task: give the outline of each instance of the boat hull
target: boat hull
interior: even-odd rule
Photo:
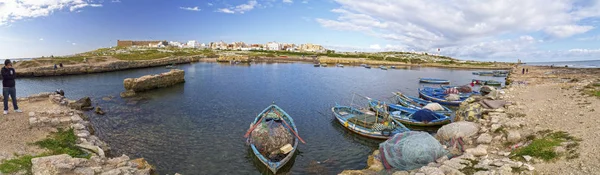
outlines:
[[[407,108],[418,110],[422,109],[424,106],[430,103],[434,103],[435,102],[425,100],[415,97],[407,96],[403,94],[399,93],[392,93],[395,95],[396,103],[397,104]],[[445,106],[441,106],[445,109],[442,111],[434,111],[434,112],[445,115],[450,116],[454,113],[453,111]]]
[[[385,114],[389,113],[392,116],[398,121],[403,124],[412,126],[429,127],[439,126],[447,124],[451,122],[451,118],[441,113],[436,113],[438,119],[429,122],[425,122],[413,120],[410,116],[416,112],[421,109],[413,109],[404,107],[399,105],[389,104],[387,105],[388,111],[386,111],[380,106],[381,102],[374,100],[370,100],[369,105],[372,110],[376,111],[381,114]]]
[[[421,83],[436,84],[450,84],[450,81],[449,80],[435,79],[430,79],[422,78],[418,81]]]
[[[442,105],[455,106],[459,106],[462,102],[464,100],[452,101],[451,101],[444,99],[432,96],[432,95],[425,93],[423,89],[419,89],[419,94],[420,98],[441,104]]]
[[[394,135],[395,134],[405,132],[410,130],[404,126],[397,121],[395,121],[398,125],[396,126],[400,127],[394,130],[389,132],[377,131],[366,128],[363,127],[348,121],[348,117],[344,117],[344,116],[335,110],[343,108],[348,108],[349,110],[353,110],[358,111],[358,110],[351,107],[343,106],[336,106],[331,109],[333,114],[335,118],[344,128],[362,136],[374,139],[380,139],[384,140],[388,139]]]

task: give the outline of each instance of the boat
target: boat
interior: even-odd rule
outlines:
[[[485,82],[489,81],[487,80],[482,80],[476,79],[472,79],[472,82],[474,82],[474,84],[479,85],[485,85]]]
[[[325,64],[321,64],[321,67],[327,67],[329,65]]]
[[[390,66],[391,69],[396,69],[396,67],[394,66]]]
[[[447,124],[451,122],[451,117],[438,113],[434,113],[435,119],[431,121],[427,122],[421,121],[414,119],[412,115],[422,109],[416,109],[404,107],[399,105],[391,104],[387,104],[384,102],[372,99],[369,99],[369,105],[371,109],[372,109],[380,114],[389,115],[393,117],[398,121],[406,125],[417,126],[428,127],[435,126],[439,126]]]
[[[321,67],[321,65],[319,64],[314,64],[314,67]]]
[[[473,75],[479,75],[481,73],[479,72],[472,72]]]
[[[415,97],[404,95],[403,93],[399,92],[395,92],[394,95],[396,104],[409,108],[419,110],[421,109],[428,104],[433,102],[425,100]],[[444,110],[438,111],[434,111],[434,112],[450,116],[453,114],[453,111],[445,106],[441,105],[442,106]]]
[[[403,125],[398,121],[388,116],[382,116],[378,115],[374,112],[366,110],[360,110],[356,108],[349,106],[342,106],[336,104],[336,106],[332,107],[332,111],[337,121],[343,126],[347,129],[362,136],[375,139],[388,139],[396,134],[411,131]]]
[[[164,68],[168,69],[172,69],[176,68],[176,65],[174,64],[170,64],[172,65],[168,65]]]
[[[421,83],[439,84],[450,84],[450,81],[448,80],[443,79],[427,78],[420,78],[419,81]]]
[[[507,77],[508,74],[500,73],[494,73],[493,76],[496,77]]]
[[[342,67],[343,69],[344,65],[342,64],[337,64],[336,66],[338,67]]]
[[[272,104],[261,112],[254,120],[251,124],[251,127],[246,134],[247,137],[258,125],[264,122],[272,121],[281,122],[286,125],[287,130],[295,135],[291,148],[286,145],[281,150],[286,149],[287,154],[279,153],[285,155],[284,157],[277,160],[273,160],[262,154],[260,152],[256,146],[252,142],[249,136],[247,140],[253,153],[260,161],[263,164],[272,172],[276,174],[278,170],[284,166],[294,155],[297,149],[298,144],[299,140],[305,142],[298,136],[298,132],[295,124],[291,116],[275,104]]]
[[[381,65],[381,66],[378,67],[383,70],[387,70],[387,68],[386,67]]]
[[[368,69],[371,69],[371,66],[365,64],[365,66],[364,67]]]
[[[441,88],[423,87],[424,88],[419,88],[419,95],[422,99],[427,100],[438,103],[442,105],[457,106],[459,106],[461,102],[465,100],[473,94],[477,94],[476,92],[470,93],[465,93],[457,94],[461,97],[460,98],[459,100],[446,100],[445,96],[448,95],[444,93],[445,89]]]
[[[366,67],[368,65],[364,64],[360,64],[361,67]]]
[[[482,76],[492,76],[495,74],[492,72],[479,72],[479,75]]]
[[[484,82],[484,85],[495,86],[501,86],[501,82],[500,82],[493,80],[488,80]]]

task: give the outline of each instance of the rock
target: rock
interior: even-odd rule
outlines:
[[[113,158],[106,161],[107,164],[112,166],[116,167],[120,164],[126,163],[126,162],[130,160],[131,159],[127,156],[125,155],[121,155],[123,156]]]
[[[491,126],[491,130],[492,132],[496,132],[501,126],[500,124],[492,124]]]
[[[439,167],[440,171],[441,169],[445,175],[465,175],[465,174],[456,169],[450,167],[445,165],[443,165]]]
[[[380,160],[373,157],[375,156],[371,155],[369,157],[368,155],[367,166],[368,164],[368,169],[371,170],[378,172],[384,169],[384,168],[383,164],[379,161]]]
[[[473,174],[474,175],[494,175],[494,173],[489,171],[479,171]]]
[[[510,121],[505,123],[502,125],[508,128],[520,128],[522,124],[520,123],[522,122],[514,121]]]
[[[508,131],[507,137],[507,141],[512,143],[516,143],[520,141],[521,140],[521,136],[519,132],[514,130],[509,130],[511,131]]]
[[[137,159],[131,160],[130,162],[134,163],[136,168],[141,170],[142,169],[151,169],[149,170],[154,171],[154,167],[147,162],[144,158],[139,158]]]
[[[103,115],[106,113],[103,111],[102,110],[100,107],[96,107],[95,112],[96,114]]]
[[[526,164],[523,164],[523,167],[530,171],[536,170],[535,169],[532,165],[528,164],[524,163]]]
[[[79,115],[73,115],[72,117],[71,115],[71,120],[76,123],[83,120],[82,119]]]
[[[76,146],[81,148],[89,150],[97,154],[97,155],[101,157],[105,157],[105,154],[103,150],[97,146],[92,145],[88,144],[76,144]]]
[[[505,157],[510,155],[510,152],[507,152],[502,151],[498,152],[498,155],[503,156]]]
[[[492,136],[486,133],[484,133],[480,135],[477,139],[476,143],[481,144],[487,144],[491,143],[492,139]]]
[[[60,124],[60,120],[56,118],[53,118],[53,120],[52,118],[50,122],[52,126],[58,126]]]
[[[469,153],[475,156],[482,156],[487,155],[487,151],[485,146],[479,145],[478,147],[474,148],[470,148],[465,151],[467,153]]]
[[[34,117],[35,116],[35,112],[30,112],[28,113],[29,117]]]
[[[86,138],[91,135],[90,134],[88,131],[84,130],[78,130],[76,135],[81,138]]]
[[[123,91],[125,92],[121,92],[120,95],[122,98],[126,98],[135,96],[137,94],[133,91]]]
[[[32,173],[35,175],[58,174],[73,174],[72,171],[78,166],[87,163],[87,159],[77,158],[73,158],[67,154],[58,155],[43,157],[35,158],[31,160],[32,166]]]
[[[513,175],[512,171],[512,167],[508,165],[503,165],[505,166],[500,167],[498,172],[495,174],[500,175]]]
[[[83,98],[82,98],[73,103],[69,103],[68,106],[73,109],[79,110],[83,110],[85,108],[90,107],[92,106],[91,99],[89,97],[85,97]]]
[[[38,119],[34,117],[30,117],[32,118],[29,118],[29,125],[32,126],[37,126],[39,123]]]
[[[436,160],[437,163],[442,163],[448,160],[449,160],[447,156],[443,156]]]
[[[61,117],[59,120],[60,123],[62,124],[66,124],[71,122],[71,118],[69,117]]]
[[[558,146],[554,148],[554,152],[558,154],[563,154],[567,151],[566,150],[565,148],[561,146]]]
[[[438,131],[435,137],[437,139],[441,141],[448,141],[454,138],[468,138],[478,133],[479,129],[479,125],[473,122],[459,121],[442,126]]]
[[[420,171],[421,172],[425,173],[427,175],[445,175],[443,171],[438,168],[434,167],[425,166],[421,168]]]
[[[532,157],[528,155],[524,155],[523,157],[526,162],[529,162],[532,158]]]
[[[397,171],[392,174],[393,175],[409,175],[411,174],[407,171]]]
[[[153,89],[166,87],[185,82],[185,71],[178,69],[173,69],[166,73],[159,74],[155,75],[148,75],[137,78],[128,78],[123,81],[124,88],[128,91],[139,92],[145,91]]]
[[[499,136],[495,136],[493,139],[494,142],[500,142],[498,141],[502,140],[502,136],[500,134]]]
[[[39,118],[40,122],[45,123],[46,123],[50,122],[50,118],[46,117],[41,117]]]
[[[104,101],[108,101],[112,100],[112,98],[108,97],[103,97],[102,100]]]
[[[471,163],[468,161],[457,158],[453,158],[455,159],[451,159],[442,163],[443,165],[441,166],[447,166],[454,169],[460,170],[466,167],[466,165],[462,163]]]
[[[75,124],[71,126],[76,130],[80,130],[85,129],[85,126],[79,123]]]

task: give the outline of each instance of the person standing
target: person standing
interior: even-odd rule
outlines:
[[[525,72],[525,68],[522,69],[522,74],[526,73]]]
[[[8,115],[8,101],[9,95],[11,99],[12,97],[12,101],[15,112],[20,113],[22,112],[19,108],[17,104],[16,90],[15,85],[16,72],[12,65],[11,61],[8,58],[4,63],[4,67],[2,67],[1,71],[3,88],[4,106],[4,115]]]
[[[528,69],[526,69],[526,73],[528,73]]]

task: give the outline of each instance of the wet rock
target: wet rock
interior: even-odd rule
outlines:
[[[507,141],[512,143],[516,143],[521,140],[521,136],[519,132],[514,130],[510,130],[512,131],[508,131],[507,137]]]
[[[476,143],[483,144],[487,144],[491,143],[492,139],[493,139],[492,136],[486,133],[484,133],[480,135],[477,139]]]
[[[123,91],[125,92],[121,92],[120,95],[122,98],[134,97],[136,95],[135,91]]]
[[[91,99],[89,97],[85,97],[83,98],[82,98],[73,103],[69,103],[68,106],[73,109],[79,110],[90,109],[88,108],[92,106]]]
[[[103,111],[102,110],[100,107],[96,107],[95,112],[96,114],[103,115],[106,113]]]

